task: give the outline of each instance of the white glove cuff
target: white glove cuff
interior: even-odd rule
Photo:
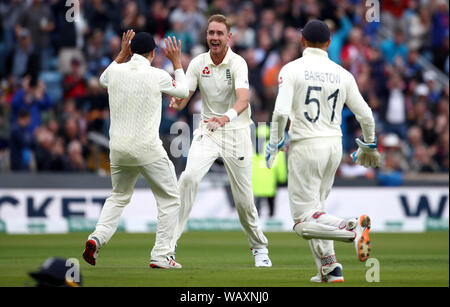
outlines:
[[[230,121],[230,122],[236,118],[237,118],[238,114],[237,114],[236,110],[235,110],[232,108],[228,110],[224,115],[228,117]]]

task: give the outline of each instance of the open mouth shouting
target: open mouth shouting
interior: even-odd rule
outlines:
[[[210,46],[211,46],[210,48],[216,51],[220,49],[221,47],[221,42],[219,41],[210,41]]]

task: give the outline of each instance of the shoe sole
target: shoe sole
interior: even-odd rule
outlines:
[[[150,266],[151,268],[156,269],[167,269],[167,268],[159,266],[155,264],[152,264],[151,262]]]
[[[342,279],[338,279],[333,281],[327,281],[327,283],[343,283],[344,281],[343,277]]]
[[[363,214],[360,218],[360,224],[364,229],[360,239],[359,238],[358,247],[358,255],[360,262],[364,262],[369,258],[371,250],[371,246],[369,236],[369,234],[371,226],[371,222],[369,217]]]
[[[96,260],[94,257],[94,255],[96,251],[96,245],[94,241],[90,240],[86,241],[85,250],[83,254],[83,259],[88,263],[91,265],[95,266],[96,264]]]
[[[153,262],[152,262],[149,264],[150,268],[157,269],[181,269],[182,267],[169,266],[165,266],[159,265]]]

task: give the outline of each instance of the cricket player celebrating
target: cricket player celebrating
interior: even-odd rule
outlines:
[[[319,273],[310,280],[314,282],[343,282],[342,265],[337,262],[334,250],[334,240],[354,243],[358,257],[362,261],[368,260],[370,249],[369,235],[370,221],[368,216],[362,215],[358,218],[346,220],[327,214],[324,206],[332,186],[335,174],[342,158],[341,112],[345,103],[355,115],[362,128],[362,138],[356,140],[359,149],[352,155],[355,162],[366,167],[377,167],[380,161],[375,134],[375,125],[371,110],[360,94],[353,76],[340,66],[329,59],[326,51],[330,43],[330,32],[325,22],[313,20],[308,22],[302,31],[302,44],[305,48],[302,57],[285,65],[279,73],[279,90],[272,119],[270,141],[266,148],[266,161],[269,169],[277,153],[285,144],[284,132],[288,118],[292,121],[289,132],[290,140],[290,149],[288,161],[288,188],[291,213],[295,223],[294,228],[295,232],[309,241]]]
[[[231,187],[239,218],[244,230],[248,237],[250,247],[255,258],[255,267],[271,267],[267,246],[268,242],[260,228],[258,215],[255,207],[251,184],[252,148],[250,133],[250,126],[252,122],[250,117],[248,71],[247,65],[244,59],[232,51],[228,45],[231,38],[230,26],[225,16],[221,15],[213,15],[208,19],[207,36],[207,42],[210,49],[207,53],[200,54],[190,62],[186,75],[190,93],[187,99],[172,99],[171,106],[175,109],[180,110],[184,108],[192,96],[198,86],[200,90],[202,103],[201,113],[202,121],[199,127],[195,132],[188,156],[186,168],[180,177],[179,184],[181,203],[179,221],[174,243],[179,239],[185,227],[194,202],[199,183],[216,159],[222,157],[230,180]]]
[[[177,181],[173,165],[163,147],[159,136],[162,102],[162,93],[181,98],[188,97],[188,92],[184,72],[181,65],[181,42],[169,38],[165,40],[166,47],[163,52],[173,64],[175,80],[165,71],[150,66],[155,54],[155,43],[152,36],[144,31],[136,34],[131,29],[122,36],[122,49],[116,59],[107,68],[100,77],[100,83],[108,89],[110,112],[110,152],[112,192],[105,202],[95,230],[89,237],[82,257],[90,264],[95,265],[99,249],[108,242],[116,230],[122,211],[131,199],[135,184],[140,173],[146,179],[156,199],[158,211],[158,221],[155,244],[151,252],[150,268],[181,268],[181,266],[169,257],[174,247],[171,243],[176,225],[180,204]],[[131,60],[125,63],[129,55],[132,55]]]

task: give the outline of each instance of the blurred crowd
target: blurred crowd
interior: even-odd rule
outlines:
[[[217,12],[226,15],[232,22],[232,49],[248,61],[252,114],[255,123],[270,121],[277,92],[277,77],[282,65],[301,56],[300,30],[309,19],[318,18],[326,22],[333,33],[328,56],[355,75],[361,93],[372,109],[376,119],[378,141],[385,160],[379,173],[432,172],[448,172],[449,138],[449,9],[447,0],[383,0],[379,14],[380,22],[370,22],[366,16],[378,17],[372,10],[371,1],[347,0],[255,0],[251,1],[233,0],[86,0],[70,1],[48,0],[3,0],[0,7],[0,171],[75,171],[108,172],[108,140],[109,118],[107,93],[99,84],[98,78],[119,52],[122,32],[130,28],[137,32],[146,31],[153,34],[158,45],[162,46],[164,37],[173,35],[182,41],[183,63],[185,69],[193,57],[208,50],[205,35],[208,16]],[[185,110],[179,112],[169,109],[168,97],[164,97],[160,136],[168,150],[181,121],[192,125],[194,114],[199,113],[200,96],[196,94]],[[338,177],[374,176],[373,172],[350,163],[349,154],[355,149],[354,138],[362,134],[354,117],[346,107],[343,112],[344,156]],[[153,65],[170,71],[171,65],[158,48]],[[184,157],[172,157],[178,173],[184,169]]]

